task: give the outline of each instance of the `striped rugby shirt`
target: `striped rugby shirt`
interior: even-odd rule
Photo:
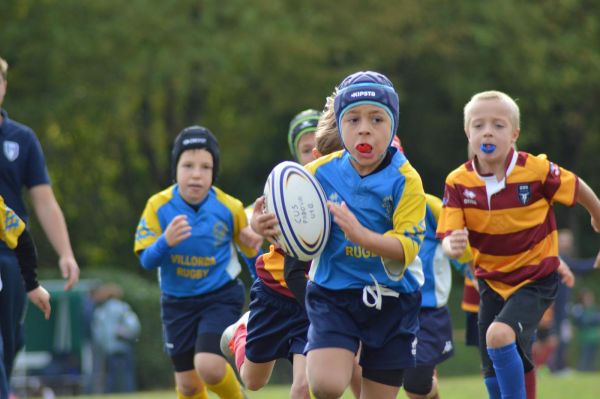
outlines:
[[[441,240],[453,231],[468,228],[470,244],[472,248],[477,277],[485,280],[491,288],[505,299],[521,287],[549,275],[556,270],[559,264],[556,225],[553,204],[557,202],[571,206],[575,204],[578,185],[577,176],[542,157],[512,150],[507,157],[505,178],[500,182],[493,176],[482,176],[475,169],[473,161],[468,161],[449,174],[446,180],[443,208],[438,225],[437,236]]]

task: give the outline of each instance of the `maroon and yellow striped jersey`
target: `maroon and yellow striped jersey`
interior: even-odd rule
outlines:
[[[284,252],[280,249],[270,245],[269,252],[258,257],[256,261],[256,271],[258,278],[260,278],[266,286],[280,294],[291,298],[295,298],[293,293],[289,289],[284,277]]]
[[[473,161],[468,161],[450,173],[446,179],[444,203],[437,230],[437,238],[442,239],[455,230],[467,228],[473,253],[476,277],[486,280],[490,287],[505,299],[522,286],[542,278],[555,271],[559,265],[556,226],[553,204],[556,202],[571,206],[575,204],[578,184],[577,176],[542,157],[537,157],[527,153],[512,150],[507,159],[505,178],[499,183],[495,176],[480,175],[475,169]]]
[[[475,287],[473,281],[466,276],[464,279],[463,298],[461,304],[461,308],[466,312],[474,313],[478,313],[479,309],[479,304],[480,298],[479,293]]]

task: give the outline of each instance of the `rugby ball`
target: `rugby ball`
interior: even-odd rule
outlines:
[[[325,246],[330,233],[331,224],[329,211],[326,204],[326,196],[319,182],[305,169],[300,164],[290,161],[285,161],[275,166],[269,175],[264,189],[265,205],[265,211],[276,215],[281,233],[274,237],[281,249],[290,256],[303,261],[307,261],[319,256]]]

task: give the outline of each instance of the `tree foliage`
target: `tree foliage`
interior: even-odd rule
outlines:
[[[600,178],[595,155],[600,151],[599,78],[600,4],[588,1],[520,2],[515,0],[480,2],[445,2],[405,0],[395,2],[347,0],[344,4],[306,0],[302,2],[186,0],[142,1],[4,0],[0,18],[0,54],[10,62],[9,91],[4,105],[12,117],[33,127],[42,141],[57,196],[65,212],[78,258],[85,268],[108,264],[136,265],[132,250],[133,233],[147,197],[170,184],[170,144],[180,129],[192,124],[204,124],[217,135],[222,151],[222,172],[217,185],[248,203],[260,194],[267,173],[276,162],[289,158],[285,136],[290,118],[302,108],[322,108],[325,98],[345,75],[359,69],[379,70],[389,75],[401,96],[400,136],[409,158],[421,173],[427,191],[441,196],[445,175],[466,158],[466,142],[462,130],[462,106],[475,92],[495,87],[517,97],[522,113],[522,132],[519,146],[526,151],[547,153],[551,159],[579,173],[593,188],[600,188]],[[582,213],[561,211],[561,223],[575,227],[582,238],[592,231]],[[55,259],[45,240],[38,240],[46,264]],[[586,237],[583,241],[590,249],[595,241]]]

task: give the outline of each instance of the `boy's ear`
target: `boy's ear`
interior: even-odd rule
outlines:
[[[314,159],[317,159],[321,157],[322,155],[317,149],[315,146],[312,150],[312,154]]]
[[[514,129],[512,135],[512,142],[513,144],[516,143],[516,142],[519,137],[520,133],[520,129],[518,128],[516,129]]]

